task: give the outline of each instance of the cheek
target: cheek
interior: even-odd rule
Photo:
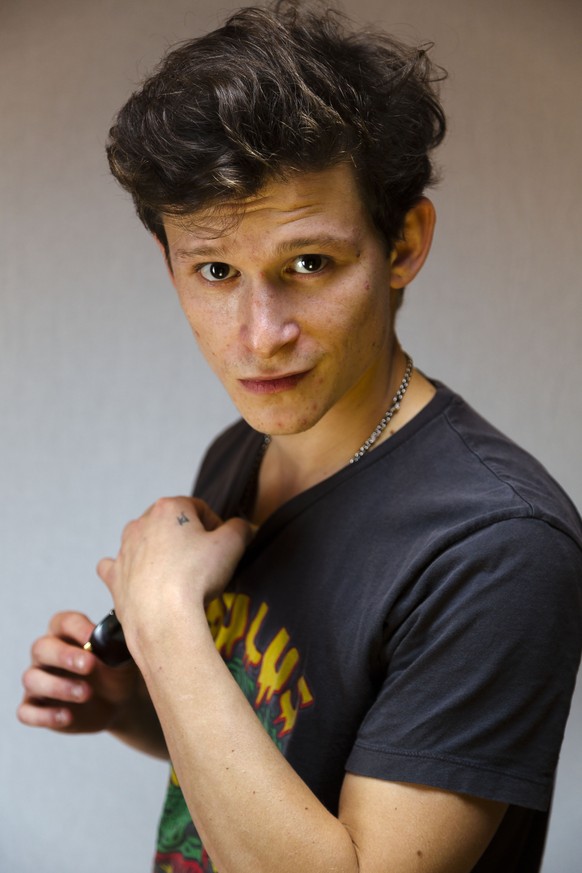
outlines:
[[[215,370],[216,365],[224,356],[232,340],[229,330],[230,320],[216,307],[205,306],[199,303],[195,305],[193,301],[181,296],[180,301],[181,307],[202,354]]]
[[[333,302],[333,306],[327,307],[327,311],[321,313],[323,324],[334,325],[338,338],[343,334],[347,343],[351,346],[371,345],[375,347],[383,342],[390,324],[390,310],[389,293],[378,288],[372,281],[363,281],[359,288],[350,287],[345,294],[337,296]]]
[[[358,293],[338,301],[333,322],[335,326],[334,346],[343,362],[343,371],[352,374],[366,369],[383,355],[388,348],[391,330],[389,294],[376,286],[373,281],[363,281]]]
[[[197,341],[199,349],[208,363],[216,373],[223,369],[229,353],[229,346],[224,337],[214,331],[207,328],[199,330],[193,328],[193,333]]]

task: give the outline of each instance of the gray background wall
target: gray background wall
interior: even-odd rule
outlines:
[[[104,138],[114,111],[169,44],[215,25],[232,3],[217,10],[205,0],[0,0],[0,399],[2,580],[0,870],[55,873],[148,871],[166,773],[166,766],[131,753],[107,737],[64,737],[25,728],[14,717],[29,646],[55,610],[77,607],[98,619],[109,607],[109,598],[92,569],[100,556],[116,552],[121,526],[160,495],[187,492],[205,444],[235,413],[196,352],[153,244],[132,215],[130,204],[109,178],[103,154]],[[464,393],[480,410],[539,457],[582,507],[580,289],[582,5],[574,0],[347,0],[345,8],[362,20],[377,21],[406,39],[436,41],[435,58],[451,70],[445,94],[452,132],[440,155],[445,180],[434,195],[440,221],[434,252],[422,276],[410,290],[401,320],[401,337],[419,365]],[[575,873],[580,869],[582,693],[577,692],[563,753],[544,873]]]

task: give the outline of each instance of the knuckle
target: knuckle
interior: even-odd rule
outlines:
[[[25,671],[22,677],[22,684],[27,694],[31,696],[40,695],[41,691],[41,687],[44,683],[42,681],[43,672],[37,668],[33,667]]]
[[[49,627],[49,632],[48,636],[51,638],[69,638],[79,640],[83,637],[86,632],[87,625],[91,624],[87,616],[82,613],[74,611],[64,611],[55,614],[51,620]],[[47,637],[44,637],[39,641],[41,642]]]
[[[175,505],[175,498],[161,497],[156,500],[153,505],[152,509],[152,513],[156,515],[164,515],[170,511],[174,511]]]
[[[30,717],[30,707],[24,703],[19,705],[16,711],[17,719],[23,724],[29,725],[32,723]]]
[[[96,571],[100,578],[104,579],[105,575],[106,576],[111,563],[111,559],[107,558],[103,558],[99,560],[96,566]]]
[[[70,619],[71,613],[66,611],[58,612],[53,615],[49,623],[48,630],[49,634],[54,635],[59,635],[66,631]]]
[[[39,638],[32,644],[30,654],[32,668],[43,664],[48,660],[50,660],[49,655],[51,643],[54,637],[48,635]]]
[[[136,520],[132,519],[125,524],[122,531],[122,537],[124,537],[133,530],[136,524]]]
[[[132,538],[135,534],[139,527],[140,519],[133,519],[127,522],[123,528],[121,538],[121,550],[126,545],[128,540]]]

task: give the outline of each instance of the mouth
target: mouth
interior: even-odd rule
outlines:
[[[303,378],[308,374],[309,370],[297,373],[284,374],[280,376],[259,377],[239,380],[244,389],[253,394],[273,394],[291,390],[296,387]]]

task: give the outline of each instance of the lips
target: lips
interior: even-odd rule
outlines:
[[[276,377],[244,379],[239,380],[241,385],[250,393],[257,394],[272,394],[291,390],[296,387],[309,371],[305,371],[298,373],[288,374]]]

